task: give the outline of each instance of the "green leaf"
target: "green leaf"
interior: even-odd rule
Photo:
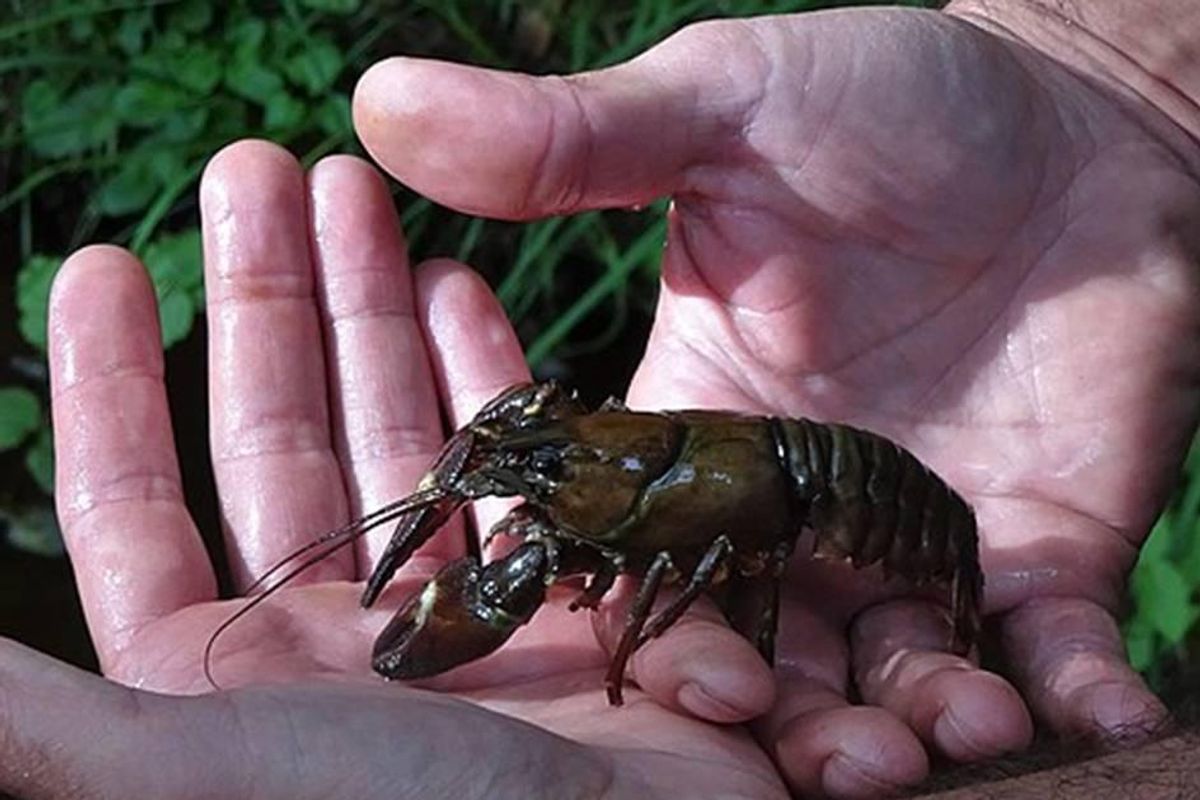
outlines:
[[[198,137],[205,128],[210,118],[209,107],[200,107],[187,110],[181,109],[169,115],[160,125],[157,132],[165,141],[180,143],[189,143]],[[181,156],[178,161],[182,162]]]
[[[29,435],[38,428],[41,420],[41,411],[38,399],[31,391],[21,387],[0,387],[0,451],[12,449],[22,444]]]
[[[1190,545],[1178,563],[1178,567],[1184,578],[1194,585],[1200,585],[1200,541],[1197,541],[1197,532],[1200,528],[1200,520],[1193,518],[1189,519],[1180,517],[1177,524],[1180,536],[1190,539]]]
[[[147,165],[148,171],[158,183],[165,185],[170,184],[188,170],[183,156],[177,148],[165,148],[155,149],[143,148],[137,153]]]
[[[314,111],[314,120],[323,132],[330,135],[349,135],[352,130],[351,106],[349,97],[345,94],[339,92],[326,97]]]
[[[95,81],[65,96],[60,95],[57,89],[43,81],[33,81],[22,95],[22,122],[25,141],[33,152],[50,160],[80,154],[108,142],[116,133],[118,121],[113,111],[113,100],[117,87],[114,81]]]
[[[186,0],[170,9],[167,19],[170,28],[193,33],[198,32],[208,27],[212,19],[212,4],[207,0]]]
[[[1137,616],[1147,621],[1172,645],[1182,641],[1200,614],[1200,610],[1191,601],[1192,589],[1173,565],[1164,561],[1140,561],[1132,580],[1132,589],[1137,602]]]
[[[276,17],[270,22],[261,50],[261,59],[270,63],[283,65],[288,55],[292,53],[299,47],[312,40],[312,36],[299,26],[294,20],[282,17]]]
[[[341,53],[331,40],[318,39],[311,42],[286,60],[284,67],[285,73],[292,82],[304,89],[311,95],[316,96],[330,88],[344,67],[345,63]]]
[[[206,94],[214,89],[221,79],[223,60],[222,55],[218,49],[201,43],[194,43],[175,54],[172,60],[172,76],[186,87],[200,94]]]
[[[139,127],[156,127],[164,119],[175,113],[181,108],[191,105],[193,100],[189,93],[172,84],[151,78],[137,78],[129,81],[118,90],[114,99],[114,108],[118,119],[127,124]]]
[[[49,112],[60,103],[62,94],[58,85],[45,78],[37,78],[32,80],[26,85],[22,94],[22,104],[24,112],[31,115],[39,116]]]
[[[176,291],[189,292],[202,284],[203,277],[202,270],[201,235],[198,229],[192,228],[182,232],[161,236],[146,246],[142,259],[154,283],[160,300],[168,294]]]
[[[315,10],[341,14],[349,14],[358,10],[361,5],[361,0],[300,0],[301,4]]]
[[[264,123],[265,127],[270,130],[289,130],[299,127],[304,119],[307,108],[304,104],[297,100],[285,91],[281,90],[271,97],[266,104]]]
[[[62,262],[60,259],[35,254],[23,265],[18,273],[16,287],[17,291],[18,327],[25,340],[31,345],[41,351],[46,351],[46,340],[47,311],[50,288],[56,273]]]
[[[46,557],[58,557],[64,554],[65,549],[53,511],[45,508],[35,508],[17,515],[5,514],[8,524],[7,539],[12,546],[23,551]]]
[[[264,66],[253,58],[237,58],[227,66],[224,77],[226,86],[234,93],[265,106],[283,89],[284,80],[279,74]]]
[[[32,443],[27,449],[25,455],[25,463],[26,469],[45,493],[52,496],[54,492],[54,461],[52,428],[48,425],[43,425],[35,436]]]
[[[92,40],[95,35],[95,25],[93,16],[89,15],[73,17],[69,22],[67,28],[69,38],[73,41],[82,43],[86,43]]]
[[[133,56],[143,51],[146,35],[152,24],[152,11],[148,9],[130,10],[123,14],[114,38],[119,47],[127,54]]]
[[[167,29],[155,40],[154,47],[157,50],[170,51],[179,51],[185,47],[187,40],[183,32],[177,29]]]
[[[1128,658],[1132,667],[1139,672],[1145,672],[1157,661],[1161,650],[1159,637],[1150,625],[1139,619],[1136,623],[1128,625],[1123,633]]]
[[[196,301],[195,292],[203,283],[202,267],[201,236],[198,229],[193,228],[183,232],[159,237],[144,249],[143,260],[156,288],[160,324],[164,349],[184,340],[191,330],[200,305]]]
[[[255,56],[264,39],[266,32],[266,23],[258,17],[249,17],[231,26],[227,31],[226,38],[229,44],[233,49],[237,58],[241,60]]]
[[[189,294],[181,290],[173,290],[163,296],[158,305],[160,324],[164,348],[168,348],[185,339],[191,330],[196,313],[196,309]]]
[[[1165,561],[1170,559],[1170,546],[1173,538],[1171,521],[1168,515],[1163,514],[1156,522],[1139,552],[1139,565],[1142,560],[1153,561]]]
[[[158,188],[159,181],[153,173],[148,159],[141,157],[130,157],[121,166],[118,171],[104,182],[96,192],[95,197],[98,209],[103,213],[110,216],[119,216],[129,214],[142,209],[150,202]]]

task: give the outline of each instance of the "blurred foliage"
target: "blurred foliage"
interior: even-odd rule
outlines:
[[[622,2],[542,0],[423,0],[402,4],[371,0],[232,0],[3,0],[8,12],[0,26],[0,215],[16,222],[19,255],[16,282],[17,329],[29,348],[44,359],[48,294],[64,255],[91,240],[121,243],[141,257],[155,283],[164,347],[186,339],[203,307],[202,266],[195,195],[202,167],[216,150],[237,138],[264,137],[290,147],[307,166],[329,152],[358,150],[350,123],[349,94],[358,75],[374,60],[395,53],[431,56],[538,73],[576,71],[626,60],[694,19],[772,13],[855,3],[794,0],[626,0]],[[475,264],[491,280],[524,340],[531,365],[561,370],[562,359],[603,348],[619,335],[632,312],[648,315],[652,307],[658,258],[665,231],[662,202],[639,212],[592,213],[519,225],[457,215],[397,187],[405,230],[415,259],[446,253]],[[24,464],[34,484],[48,495],[52,490],[52,444],[43,367],[22,385],[0,389],[0,451],[24,446]]]
[[[20,387],[2,387],[0,391],[0,449],[11,449],[23,443],[28,436],[38,429],[40,421],[40,406],[37,396],[27,389]]]
[[[1197,590],[1200,585],[1200,438],[1194,443],[1187,460],[1180,489],[1157,522],[1141,552],[1131,578],[1131,596],[1134,608],[1123,625],[1130,660],[1134,667],[1147,675],[1153,685],[1160,686],[1170,677],[1167,673],[1178,663],[1192,661],[1196,648],[1196,623],[1200,615]]]
[[[0,107],[0,214],[15,223],[19,253],[15,287],[18,331],[27,346],[44,358],[47,302],[51,282],[66,253],[95,238],[127,245],[142,258],[155,282],[164,346],[186,339],[203,304],[201,261],[194,199],[196,182],[207,158],[225,142],[256,135],[302,147],[308,160],[351,143],[347,66],[364,60],[366,48],[389,29],[361,16],[360,0],[300,0],[266,5],[245,0],[221,4],[204,1],[9,0],[0,28],[0,96],[12,98]],[[48,495],[53,489],[52,433],[38,396],[46,397],[45,370],[16,370],[28,385],[0,388],[0,451],[25,446],[23,462],[32,484]],[[8,540],[27,550],[50,554],[62,551],[54,528],[38,510],[0,511],[8,526]]]
[[[31,354],[13,356],[18,385],[0,387],[0,451],[21,448],[31,484],[49,496],[53,488],[53,455],[44,367],[34,368],[46,349],[46,307],[50,284],[65,255],[87,241],[104,240],[127,246],[144,261],[155,283],[165,347],[186,339],[204,305],[195,187],[206,160],[220,147],[241,137],[266,137],[290,147],[307,166],[331,151],[357,151],[349,116],[349,94],[356,78],[373,60],[395,53],[432,56],[535,73],[570,72],[610,65],[635,55],[689,22],[702,18],[785,12],[864,3],[805,0],[425,0],[403,3],[366,0],[0,0],[0,128],[0,221],[15,230],[18,259],[4,274],[14,274],[18,329]],[[639,211],[595,212],[519,225],[457,215],[397,187],[402,219],[415,259],[446,253],[477,266],[491,280],[525,343],[529,362],[544,374],[562,370],[565,360],[605,348],[621,335],[632,315],[650,315],[665,227],[662,202]],[[1153,677],[1164,661],[1186,651],[1189,633],[1200,614],[1195,591],[1200,581],[1200,456],[1193,450],[1182,490],[1156,526],[1132,579],[1134,610],[1125,627],[1133,663]],[[62,552],[52,517],[43,506],[14,511],[0,498],[0,519],[8,524],[10,542],[45,555]]]

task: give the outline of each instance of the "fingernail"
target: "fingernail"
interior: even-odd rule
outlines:
[[[1159,732],[1169,717],[1169,713],[1157,698],[1137,687],[1121,683],[1115,683],[1093,687],[1087,705],[1092,724],[1098,734],[1106,738],[1125,741],[1140,739]]]
[[[877,773],[877,765],[869,764],[836,751],[824,763],[821,773],[821,780],[825,793],[835,797],[871,797],[888,796],[895,793],[900,786]]]
[[[946,709],[939,714],[933,726],[933,736],[939,748],[948,755],[958,761],[968,761],[1000,754],[991,748],[981,746],[979,734],[956,716],[952,710]]]
[[[743,709],[736,702],[719,696],[710,688],[696,682],[689,682],[682,685],[677,694],[677,701],[692,714],[714,722],[739,722],[744,721],[755,715],[756,711]]]

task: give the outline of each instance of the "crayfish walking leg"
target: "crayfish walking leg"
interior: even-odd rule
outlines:
[[[686,610],[713,582],[719,572],[727,563],[733,549],[730,539],[723,534],[712,543],[695,569],[686,588],[646,626],[650,609],[669,570],[673,567],[670,555],[665,551],[658,553],[645,574],[629,610],[622,636],[605,677],[607,695],[610,705],[618,706],[623,704],[622,687],[626,665],[633,653],[647,641],[660,635],[679,619]]]
[[[778,622],[780,589],[784,573],[795,548],[796,538],[792,537],[780,542],[766,563],[765,574],[743,575],[736,571],[731,575],[722,604],[723,610],[732,627],[753,644],[769,666],[774,664],[775,644]]]
[[[657,554],[643,578],[628,613],[622,636],[605,677],[606,692],[610,705],[618,706],[623,704],[622,687],[626,663],[634,650],[649,613],[652,604],[671,565],[670,555],[665,551]]]
[[[675,623],[698,597],[712,585],[720,569],[726,565],[733,550],[733,545],[728,536],[722,535],[714,541],[695,570],[684,590],[665,608],[650,621],[643,633],[639,636],[635,650],[645,644],[648,640],[659,636]]]

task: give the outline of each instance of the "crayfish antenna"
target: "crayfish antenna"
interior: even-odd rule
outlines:
[[[218,638],[231,626],[302,572],[353,542],[369,528],[365,528],[345,534],[343,539],[332,544],[325,550],[305,560],[288,572],[275,584],[263,592],[251,598],[234,613],[222,622],[213,633],[206,644],[203,656],[203,671],[206,679],[213,689],[218,690],[222,688],[214,679],[211,668],[213,651]],[[323,537],[320,543],[326,543],[331,541]],[[290,560],[298,554],[294,553],[286,558]],[[305,546],[304,551],[311,550],[311,546]]]
[[[431,505],[406,514],[401,518],[393,535],[366,583],[360,604],[364,609],[372,605],[399,568],[410,559],[414,552],[430,538],[449,518],[462,503],[463,499],[443,491],[440,500]]]
[[[218,691],[222,688],[212,675],[212,655],[216,642],[225,631],[249,612],[301,573],[353,542],[375,527],[416,511],[420,512],[431,504],[444,498],[445,492],[437,487],[418,491],[323,535],[285,556],[274,564],[247,588],[247,594],[262,586],[271,577],[303,555],[324,546],[318,553],[309,557],[284,574],[282,578],[272,586],[249,600],[219,625],[207,641],[203,654],[202,667],[205,678],[212,688]]]
[[[476,435],[473,428],[468,426],[450,438],[419,485],[429,494],[430,501],[402,517],[377,564],[367,581],[360,603],[363,608],[370,607],[396,572],[448,519],[466,499],[453,488],[463,473],[469,458],[475,449]],[[477,416],[476,422],[486,413],[486,409]]]
[[[297,558],[323,545],[343,537],[357,538],[372,529],[413,511],[424,507],[441,499],[443,493],[437,487],[418,491],[401,499],[388,504],[341,527],[320,535],[316,539],[284,556],[272,565],[248,586],[244,593],[250,594],[264,585],[267,580]],[[322,555],[318,560],[326,556]]]

